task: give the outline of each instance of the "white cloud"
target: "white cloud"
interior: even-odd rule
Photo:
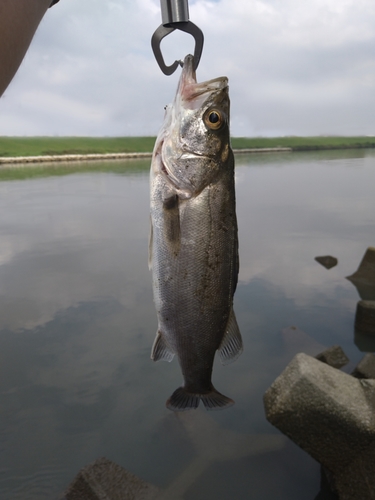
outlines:
[[[225,74],[229,77],[232,103],[232,135],[374,134],[373,116],[375,109],[375,5],[373,0],[316,0],[312,2],[264,0],[190,0],[190,17],[205,33],[205,45],[197,77],[202,80]],[[0,103],[0,135],[60,134],[65,135],[154,135],[161,124],[164,105],[173,99],[178,75],[167,77],[162,74],[154,60],[150,45],[151,36],[161,22],[159,0],[62,0],[48,11],[19,72]],[[194,46],[192,37],[175,31],[163,40],[162,49],[167,62],[182,58]]]

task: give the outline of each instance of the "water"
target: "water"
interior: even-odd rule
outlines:
[[[165,401],[182,381],[178,363],[153,363],[149,358],[157,324],[152,300],[151,277],[147,267],[148,212],[148,163],[116,164],[86,166],[87,172],[69,170],[68,175],[43,177],[0,181],[0,498],[4,500],[38,500],[58,498],[82,466],[104,456],[149,482],[189,499],[244,499],[313,500],[319,491],[320,476],[318,464],[265,421],[262,398],[264,392],[298,351],[309,352],[339,343],[352,361],[346,370],[351,370],[363,355],[354,341],[354,313],[360,295],[345,277],[355,271],[367,247],[375,244],[375,151],[331,152],[245,156],[237,157],[237,199],[240,240],[240,277],[234,307],[246,347],[243,355],[233,364],[223,367],[215,361],[213,380],[219,390],[236,400],[235,406],[223,412],[207,412],[202,408],[192,413],[175,415],[165,408]],[[314,260],[316,256],[329,254],[338,258],[338,265],[328,271]]]

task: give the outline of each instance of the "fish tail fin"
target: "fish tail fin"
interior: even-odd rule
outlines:
[[[171,396],[166,403],[167,408],[173,411],[185,411],[195,409],[199,406],[200,396],[201,395],[197,394],[191,393],[184,388],[185,387],[181,387],[174,391],[174,392]]]
[[[233,400],[220,393],[213,388],[211,392],[207,394],[201,395],[201,399],[207,411],[208,410],[219,410],[227,408],[234,404]]]
[[[185,411],[198,408],[201,399],[207,410],[219,410],[227,408],[233,405],[234,401],[220,393],[213,387],[209,393],[202,394],[196,393],[192,393],[183,387],[179,387],[168,400],[166,404],[167,408],[173,411]]]

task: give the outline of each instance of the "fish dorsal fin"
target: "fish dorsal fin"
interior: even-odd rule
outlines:
[[[171,362],[174,356],[174,354],[170,348],[165,341],[160,331],[158,331],[152,348],[151,355],[151,359],[155,361],[161,360]]]
[[[221,343],[218,350],[221,361],[224,365],[236,360],[239,357],[243,350],[243,346],[242,339],[236,319],[233,309],[231,309],[227,325],[225,334]]]

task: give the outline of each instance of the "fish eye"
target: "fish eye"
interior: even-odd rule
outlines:
[[[224,122],[224,119],[222,114],[219,110],[213,109],[209,109],[206,113],[204,117],[204,121],[206,125],[209,129],[216,130],[217,130],[221,127]]]

